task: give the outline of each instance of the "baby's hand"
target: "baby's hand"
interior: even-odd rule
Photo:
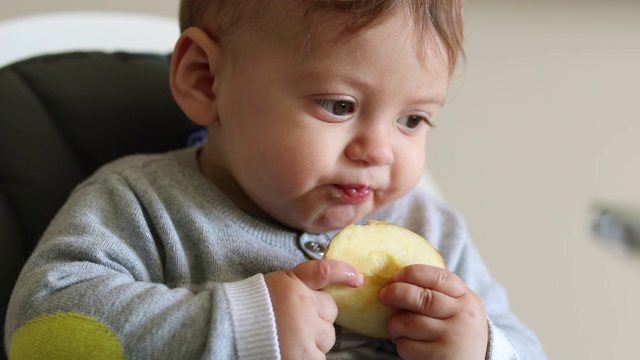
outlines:
[[[362,286],[363,277],[354,267],[342,262],[331,260],[315,260],[304,262],[290,270],[274,272],[265,275],[265,279],[271,298],[275,315],[280,349],[283,359],[325,359],[325,354],[331,349],[335,342],[335,332],[333,324],[337,316],[337,306],[330,295],[319,290],[331,284],[338,284],[356,287]]]
[[[486,314],[481,299],[455,274],[446,270],[424,265],[412,265],[404,268],[394,275],[394,282],[380,292],[380,299],[383,304],[400,308],[401,310],[392,316],[387,325],[388,334],[397,347],[398,352],[403,359],[422,359],[427,358],[450,359],[485,359],[488,337],[488,328]]]

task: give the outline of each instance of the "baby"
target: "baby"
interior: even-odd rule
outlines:
[[[181,8],[182,33],[173,55],[169,85],[177,103],[191,120],[207,128],[208,140],[204,146],[155,155],[133,156],[109,164],[76,188],[43,237],[23,271],[12,296],[4,338],[12,358],[43,357],[157,359],[215,358],[220,359],[394,359],[543,359],[545,355],[535,336],[510,312],[506,295],[491,277],[467,235],[461,216],[416,187],[424,169],[426,136],[446,98],[448,82],[462,50],[461,1],[451,0],[225,0],[182,0]],[[337,261],[313,260],[304,243],[325,244],[342,227],[374,218],[404,226],[426,237],[442,253],[449,270],[419,265],[403,268],[380,294],[382,303],[402,309],[387,323],[388,340],[368,338],[334,326],[337,310],[331,296],[319,290],[332,283],[360,287],[364,278],[354,267]]]

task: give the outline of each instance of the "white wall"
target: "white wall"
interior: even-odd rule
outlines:
[[[438,119],[438,128],[429,135],[428,155],[429,166],[446,198],[466,216],[473,236],[493,273],[509,290],[514,310],[538,333],[551,359],[628,359],[638,357],[637,342],[640,338],[640,311],[636,306],[640,299],[640,257],[618,255],[594,239],[589,230],[590,223],[589,210],[593,200],[622,201],[640,206],[640,168],[637,156],[640,152],[640,90],[640,2],[634,0],[584,1],[574,0],[468,0],[465,9],[468,62],[465,69],[456,75],[448,104]],[[177,0],[43,1],[24,0],[0,5],[0,20],[46,11],[87,10],[132,11],[171,16],[177,13]]]
[[[509,289],[513,307],[540,336],[550,357],[554,359],[628,359],[640,357],[636,344],[640,339],[640,265],[639,256],[622,257],[595,240],[590,231],[590,207],[594,201],[624,202],[640,207],[640,100],[640,1],[490,1],[467,1],[466,12],[468,62],[465,69],[457,75],[447,107],[438,120],[438,128],[429,135],[428,165],[449,202],[460,209],[467,218],[471,232],[493,273]]]

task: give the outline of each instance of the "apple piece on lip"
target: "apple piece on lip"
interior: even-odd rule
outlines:
[[[422,264],[446,268],[444,260],[438,251],[423,237],[410,230],[387,222],[375,220],[367,220],[366,225],[351,225],[343,229],[334,236],[324,254],[324,258],[343,261],[352,265],[364,275],[364,284],[359,289],[341,285],[331,285],[322,289],[333,297],[338,308],[337,324],[356,333],[382,339],[388,338],[386,327],[388,318],[399,309],[383,305],[379,300],[379,291],[392,282],[392,278],[395,272],[406,266],[414,264]]]

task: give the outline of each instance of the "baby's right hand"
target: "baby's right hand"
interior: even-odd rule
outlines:
[[[325,359],[325,355],[333,346],[335,342],[335,332],[333,324],[337,316],[337,306],[330,295],[319,290],[331,284],[337,284],[358,287],[363,285],[363,276],[353,267],[343,262],[332,260],[315,260],[302,263],[292,269],[265,274],[265,281],[269,291],[274,311],[282,359]]]

